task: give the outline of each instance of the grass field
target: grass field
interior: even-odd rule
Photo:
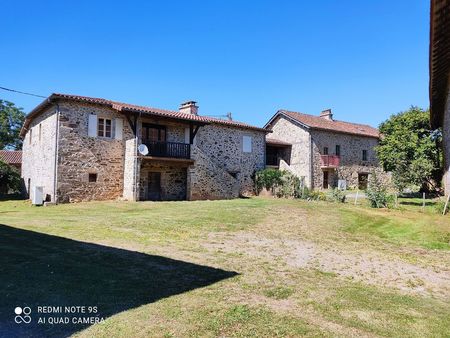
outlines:
[[[24,201],[0,201],[0,336],[60,336],[101,337],[272,336],[337,336],[448,337],[450,330],[450,216],[439,216],[428,205],[424,211],[413,203],[405,203],[400,210],[375,210],[360,205],[254,198],[224,201],[136,203],[116,202],[95,202],[34,208]],[[96,316],[107,319],[101,324],[36,324],[38,316],[49,318],[51,314],[37,314],[37,306],[75,305],[98,306]],[[31,306],[33,322],[29,324],[14,324],[15,306]]]

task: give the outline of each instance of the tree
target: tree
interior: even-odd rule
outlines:
[[[430,127],[430,115],[428,110],[424,110],[413,105],[409,110],[393,115],[387,120],[380,125],[381,140],[379,145],[376,149],[378,158],[386,171],[391,171],[393,176],[393,182],[400,191],[409,188],[420,187],[427,190],[434,189],[440,184],[442,177],[442,154],[439,146],[442,140],[442,133],[438,130],[432,130]]]
[[[4,100],[0,100],[0,149],[21,149],[22,145],[22,141],[19,136],[20,130],[22,126],[23,122],[25,118],[25,114],[22,108],[16,107],[14,103]]]
[[[20,191],[21,187],[21,180],[20,173],[14,168],[1,160],[0,161],[0,194],[6,194],[10,191],[16,192]]]

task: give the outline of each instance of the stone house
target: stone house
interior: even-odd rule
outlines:
[[[192,101],[182,104],[178,112],[134,105],[96,98],[62,94],[53,94],[29,113],[20,132],[23,142],[23,158],[22,175],[28,194],[32,193],[35,187],[42,187],[46,200],[54,202],[71,202],[93,200],[109,200],[121,198],[128,200],[176,200],[225,199],[253,193],[253,174],[264,167],[265,137],[267,130],[236,121],[213,118],[199,115],[197,105]]]
[[[1,160],[6,163],[15,168],[20,172],[21,171],[22,157],[22,151],[18,150],[0,150],[0,160]]]
[[[434,128],[442,128],[443,138],[444,166],[444,170],[443,185],[447,194],[450,193],[450,59],[450,0],[431,0],[430,39],[430,49],[429,53],[430,73],[430,82],[429,84],[431,123]]]
[[[379,131],[371,126],[334,120],[331,110],[325,110],[318,116],[309,115],[280,109],[267,123],[265,127],[273,132],[266,138],[266,166],[290,171],[297,176],[302,178],[308,187],[314,189],[324,189],[337,186],[339,182],[349,188],[366,188],[370,173],[374,170],[386,179],[386,177],[378,163],[374,148],[379,142]]]

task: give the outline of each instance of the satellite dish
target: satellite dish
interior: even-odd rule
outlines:
[[[149,152],[147,146],[145,144],[141,144],[138,146],[138,150],[140,154],[145,156],[148,155]]]

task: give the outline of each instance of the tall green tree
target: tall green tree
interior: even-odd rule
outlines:
[[[14,103],[4,100],[0,100],[0,149],[6,149],[4,148],[15,149],[21,149],[22,145],[22,141],[19,136],[20,130],[22,126],[23,122],[25,118],[25,114],[22,108],[16,107]]]
[[[409,110],[393,115],[379,126],[382,137],[379,145],[376,150],[379,159],[385,170],[392,172],[393,178],[393,182],[400,191],[406,188],[420,187],[423,189],[434,189],[439,185],[442,178],[442,154],[440,150],[440,144],[442,140],[442,133],[438,130],[432,130],[430,126],[430,115],[428,110],[424,110],[413,105]]]

